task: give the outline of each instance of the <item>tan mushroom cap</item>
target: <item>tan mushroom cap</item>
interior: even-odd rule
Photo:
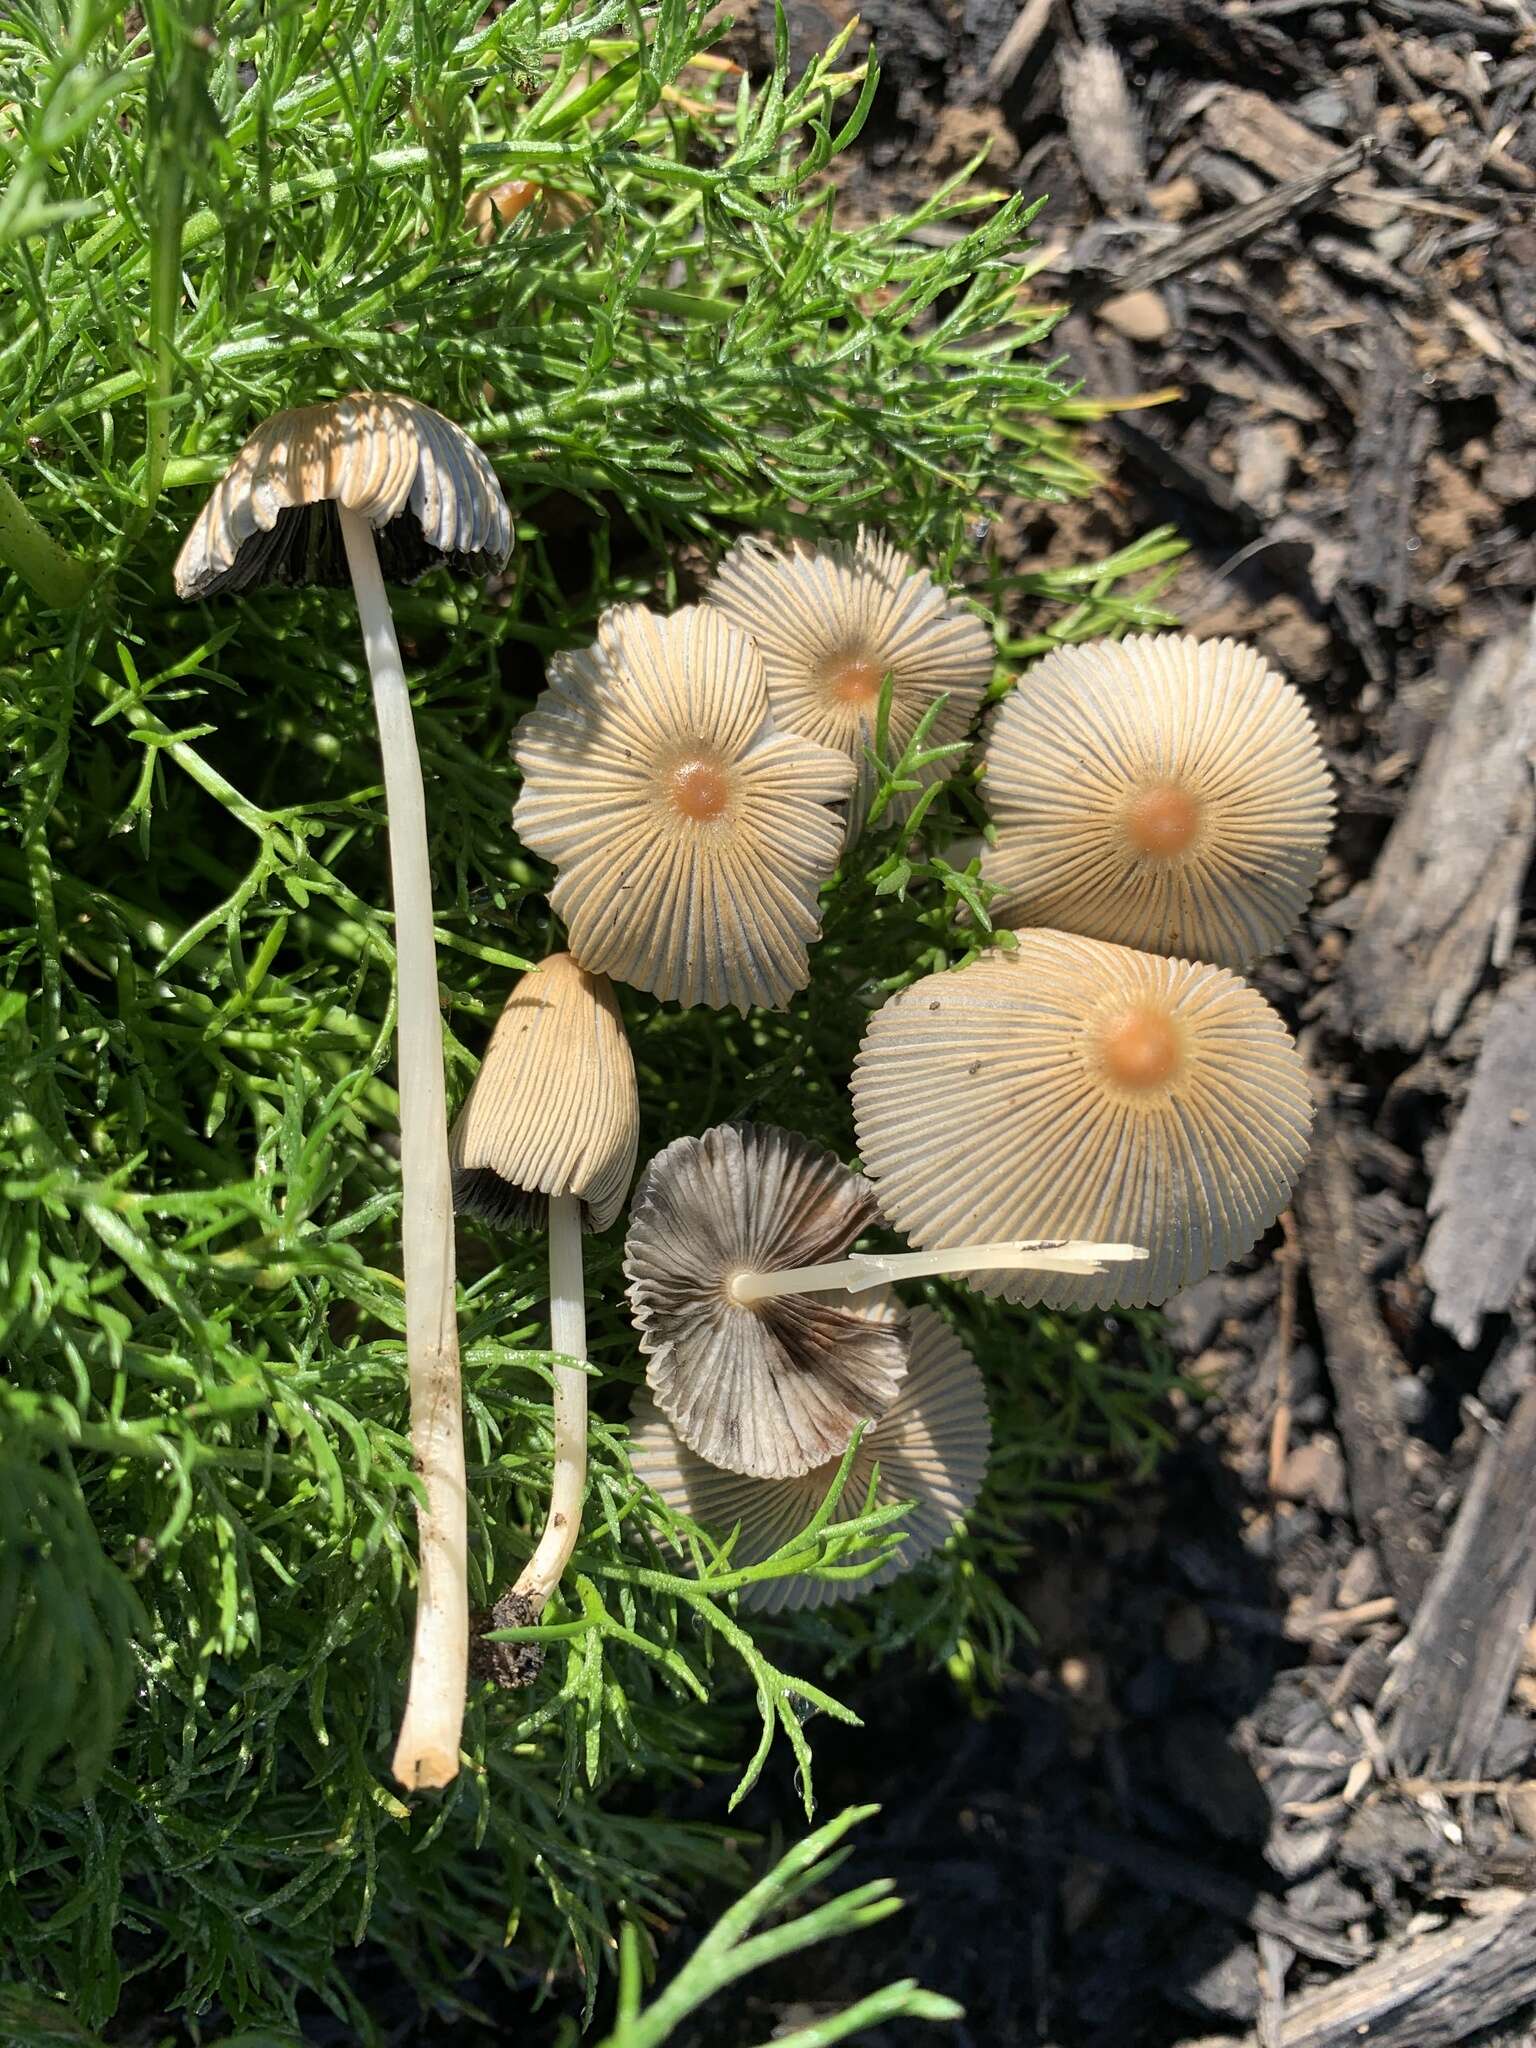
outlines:
[[[1246,1251],[1283,1209],[1306,1153],[1313,1107],[1305,1071],[1279,1015],[1231,972],[1053,931],[1018,932],[1017,951],[991,953],[962,968],[920,980],[888,1001],[872,1020],[855,1064],[852,1089],[861,1154],[885,1215],[919,1245],[1059,1236],[1130,1242],[1149,1248],[1145,1262],[1109,1264],[1100,1276],[1077,1278],[1024,1273],[976,1275],[970,1283],[988,1294],[1060,1308],[1154,1304]]]
[[[907,1367],[907,1318],[888,1289],[858,1297],[797,1295],[742,1306],[727,1291],[737,1272],[779,1270],[838,1257],[878,1215],[871,1188],[830,1153],[789,1131],[747,1124],[715,1127],[701,1138],[680,1138],[651,1160],[636,1191],[624,1256],[629,1298],[654,1398],[688,1447],[718,1466],[768,1479],[796,1478],[844,1451],[859,1423],[883,1414],[894,1401]]]
[[[1163,633],[1059,648],[1025,673],[994,714],[985,748],[983,793],[997,830],[997,846],[983,857],[983,876],[1002,893],[990,908],[998,923],[1050,926],[1166,954],[1241,968],[1277,946],[1294,926],[1316,882],[1334,814],[1331,787],[1312,720],[1301,697],[1251,646]]]
[[[357,392],[340,399],[280,412],[263,423],[241,449],[189,532],[174,567],[178,595],[192,600],[269,583],[343,585],[350,579],[335,509],[338,505],[367,518],[374,531],[384,577],[409,583],[440,561],[476,575],[505,563],[511,548],[511,516],[491,465],[465,432],[432,408],[396,393]]]
[[[477,1076],[449,1137],[455,1207],[501,1227],[544,1228],[550,1196],[578,1196],[588,1228],[607,1229],[623,1207],[634,1171],[638,1144],[638,1096],[632,1056],[612,989],[606,978],[583,970],[568,954],[550,956],[516,983],[497,1021]]]
[[[880,691],[887,672],[892,678],[888,752],[899,756],[935,698],[948,695],[929,733],[929,745],[962,740],[981,704],[995,668],[993,638],[981,621],[957,605],[926,571],[881,537],[861,528],[854,544],[836,543],[784,552],[752,538],[738,543],[722,563],[705,599],[753,637],[763,655],[772,710],[780,725],[848,755],[858,771],[848,833],[859,831],[876,783],[864,751],[872,745]],[[925,785],[951,771],[941,762],[922,772]],[[893,806],[897,816],[907,815],[916,799],[915,792]]]
[[[968,1352],[938,1315],[921,1306],[911,1312],[910,1371],[890,1409],[864,1432],[833,1514],[834,1521],[860,1513],[877,1463],[876,1505],[915,1501],[900,1525],[906,1538],[888,1560],[867,1574],[843,1580],[795,1574],[742,1589],[741,1605],[766,1613],[814,1609],[881,1587],[941,1548],[981,1491],[990,1445],[990,1428],[983,1380]],[[835,1458],[797,1479],[763,1481],[719,1469],[694,1454],[643,1392],[635,1402],[629,1453],[636,1475],[673,1509],[722,1537],[741,1526],[731,1559],[738,1565],[755,1565],[806,1529],[827,1496],[841,1461]]]
[[[546,692],[517,728],[512,748],[524,781],[512,815],[520,839],[559,870],[550,901],[567,928],[571,952],[587,966],[684,1005],[781,1007],[809,978],[808,946],[820,935],[819,890],[834,872],[842,841],[842,821],[829,807],[847,795],[853,771],[843,756],[773,726],[760,656],[751,641],[716,612],[690,606],[663,619],[636,605],[606,613],[594,648],[553,658]]]

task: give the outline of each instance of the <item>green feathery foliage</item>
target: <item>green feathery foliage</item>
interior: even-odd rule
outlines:
[[[484,592],[438,575],[398,600],[429,792],[451,1093],[459,1097],[511,976],[551,947],[544,873],[512,840],[509,730],[540,687],[542,654],[586,639],[604,604],[686,595],[687,577],[742,527],[837,533],[874,518],[943,574],[968,575],[967,536],[1005,501],[1088,488],[1022,287],[1028,208],[957,176],[914,216],[843,226],[828,170],[868,116],[877,75],[838,46],[793,68],[784,44],[759,85],[711,55],[704,0],[517,0],[489,19],[480,0],[181,0],[17,0],[0,15],[0,759],[0,1901],[0,1950],[39,2039],[84,2039],[128,2002],[282,2031],[312,1997],[368,2038],[343,1951],[366,1936],[446,2010],[463,1971],[582,1973],[589,2013],[619,1955],[632,1975],[700,1886],[741,1880],[740,1837],[672,1818],[675,1789],[721,1771],[744,1789],[780,1746],[813,1798],[806,1712],[848,1713],[810,1672],[901,1651],[983,1687],[1001,1673],[1020,1624],[1005,1587],[1027,1517],[1076,1499],[1087,1456],[1148,1457],[1166,1365],[1143,1319],[1104,1333],[930,1286],[990,1375],[998,1450],[986,1497],[946,1556],[874,1601],[749,1631],[731,1597],[745,1578],[877,1559],[890,1514],[823,1529],[773,1562],[695,1582],[677,1562],[703,1541],[632,1480],[622,1424],[641,1367],[622,1303],[616,1232],[588,1257],[596,1413],[586,1526],[538,1683],[524,1694],[475,1691],[463,1775],[442,1799],[403,1803],[386,1778],[407,1650],[414,1538],[398,1274],[391,940],[378,760],[351,599],[317,590],[179,607],[169,564],[205,488],[263,414],[364,384],[408,390],[468,426],[498,466],[518,521],[513,569]],[[782,1121],[852,1156],[846,1075],[869,1006],[986,933],[976,868],[944,850],[980,820],[964,773],[923,818],[918,853],[876,821],[831,890],[812,985],[785,1015],[678,1013],[626,994],[650,1149],[730,1116]],[[460,1264],[476,1593],[487,1598],[514,1575],[541,1520],[550,1448],[543,1247],[465,1232]],[[1111,564],[1034,580],[1040,640],[1150,625],[1173,542],[1158,535]],[[539,182],[536,201],[483,241],[466,198],[511,176]]]

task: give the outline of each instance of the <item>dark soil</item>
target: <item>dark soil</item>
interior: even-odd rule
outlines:
[[[1154,406],[1110,413],[1088,437],[1106,485],[1088,505],[992,508],[991,543],[1010,572],[1080,561],[1171,522],[1193,549],[1166,601],[1194,632],[1251,638],[1308,694],[1340,791],[1339,829],[1311,917],[1259,982],[1300,1033],[1324,1104],[1316,1161],[1290,1215],[1240,1272],[1203,1281],[1169,1311],[1191,1389],[1174,1404],[1177,1447],[1150,1484],[1041,1541],[1016,1590],[1039,1642],[1001,1701],[975,1715],[942,1678],[888,1670],[864,1684],[865,1732],[816,1731],[822,1811],[878,1797],[847,1875],[895,1877],[910,1909],[866,1936],[752,1981],[694,2023],[692,2048],[747,2048],[908,1974],[965,2005],[955,2048],[1165,2048],[1211,2036],[1305,2048],[1366,2037],[1405,2048],[1536,2041],[1529,1891],[1536,1886],[1536,1585],[1528,1532],[1536,1416],[1536,1147],[1535,911],[1529,889],[1536,678],[1526,639],[1536,562],[1536,15],[1519,0],[1067,0],[1020,9],[1014,0],[869,0],[885,76],[871,128],[844,177],[847,204],[872,212],[921,197],[983,145],[998,186],[1051,197],[1040,224],[1051,255],[1030,296],[1071,307],[1057,339],[1089,394]],[[785,1771],[739,1817],[768,1834],[800,1833],[796,1788]],[[791,0],[797,47],[816,47],[847,17],[835,0]],[[763,60],[762,9],[725,46],[744,63]],[[1451,1958],[1498,1916],[1497,1964]],[[551,2039],[549,2008],[483,2038]],[[871,2047],[945,2036],[892,2027],[862,2036]]]

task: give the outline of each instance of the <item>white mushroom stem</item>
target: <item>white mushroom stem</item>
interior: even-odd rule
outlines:
[[[1146,1249],[1129,1244],[1076,1241],[1017,1241],[895,1254],[853,1254],[844,1260],[778,1271],[733,1274],[728,1291],[737,1304],[748,1305],[782,1296],[829,1291],[856,1293],[901,1280],[993,1270],[1027,1270],[1089,1276],[1102,1270],[1103,1262],[1141,1260],[1148,1256]]]
[[[419,1570],[415,1633],[405,1712],[391,1768],[409,1790],[446,1785],[457,1775],[467,1679],[468,1635],[466,1488],[455,1290],[452,1197],[424,790],[405,675],[370,524],[363,516],[338,508],[372,684],[384,775],[395,924],[404,1288],[413,1464],[424,1485],[425,1505],[419,1513]]]
[[[556,1587],[576,1545],[580,1529],[587,1464],[587,1374],[577,1365],[554,1365],[554,1459],[551,1497],[545,1527],[534,1553],[515,1586],[514,1593],[526,1595],[540,1611]],[[581,1202],[577,1196],[551,1196],[548,1217],[551,1343],[553,1351],[584,1364],[586,1357]]]

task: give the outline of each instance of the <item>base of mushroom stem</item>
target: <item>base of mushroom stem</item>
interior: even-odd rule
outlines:
[[[502,1593],[490,1608],[471,1614],[470,1670],[472,1678],[492,1682],[498,1689],[519,1690],[531,1684],[538,1676],[546,1659],[543,1646],[526,1642],[491,1642],[484,1639],[490,1631],[535,1626],[541,1618],[546,1600],[517,1586]]]

